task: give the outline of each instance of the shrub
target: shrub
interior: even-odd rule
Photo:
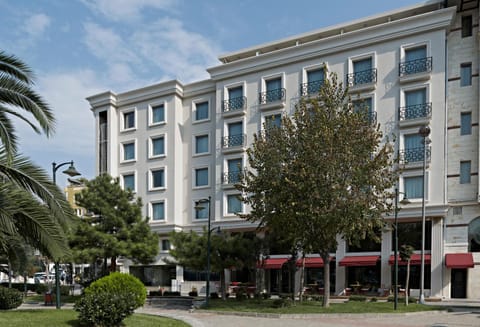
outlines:
[[[119,326],[125,318],[132,314],[135,309],[144,305],[146,297],[146,289],[142,282],[132,275],[119,273],[115,272],[92,283],[89,287],[85,289],[84,294],[78,302],[74,305],[74,309],[79,312],[79,319],[82,324],[98,326]]]
[[[245,289],[241,288],[238,288],[235,295],[237,300],[240,301],[242,301],[248,298],[248,296]]]
[[[24,292],[25,290],[25,286],[28,291],[35,291],[35,284],[15,283],[11,283],[12,288],[16,289],[21,292]],[[7,282],[3,282],[5,283],[1,283],[0,286],[2,286],[8,288],[9,288],[9,283]]]
[[[23,298],[23,296],[21,292],[15,289],[11,288],[7,288],[0,286],[0,310],[6,310],[13,309],[18,307],[22,304]]]
[[[188,295],[192,297],[197,297],[198,296],[198,292],[197,291],[193,291],[193,290],[189,292]]]
[[[416,303],[418,299],[415,297],[409,296],[408,300],[410,304],[411,303]],[[398,302],[401,303],[405,303],[405,298],[404,296],[398,297]],[[387,300],[389,302],[394,302],[394,296],[389,296]]]
[[[161,296],[163,295],[162,292],[163,291],[150,291],[149,294],[149,296]]]
[[[213,299],[219,299],[219,294],[217,292],[213,292],[210,294],[210,298]]]
[[[60,285],[60,295],[62,296],[66,296],[70,295],[70,293],[71,287],[66,285]],[[52,288],[52,293],[55,294],[56,294],[56,288],[54,285]]]
[[[291,298],[279,298],[281,299],[276,299],[272,301],[272,307],[275,308],[280,308],[289,307],[292,305],[292,301]]]
[[[349,297],[349,301],[356,302],[366,302],[367,298],[366,296],[360,295],[352,295]]]
[[[163,296],[179,296],[181,295],[180,292],[176,291],[165,291],[164,293],[163,291]]]
[[[269,293],[262,293],[262,298],[265,299],[270,299],[271,298],[271,294]]]
[[[379,300],[375,297],[373,297],[369,300],[372,302],[376,302]]]
[[[48,292],[48,285],[46,284],[35,284],[35,290],[37,294],[44,294],[47,290]]]

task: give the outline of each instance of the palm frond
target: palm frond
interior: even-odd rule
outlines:
[[[23,62],[15,56],[9,55],[5,52],[0,50],[0,72],[3,74],[8,74],[28,84],[33,84],[33,71]]]

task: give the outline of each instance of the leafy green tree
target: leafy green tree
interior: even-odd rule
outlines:
[[[359,241],[367,237],[378,239],[375,231],[383,226],[382,215],[391,211],[392,190],[396,175],[393,169],[393,146],[372,121],[365,106],[355,106],[351,103],[348,92],[338,80],[336,74],[329,74],[317,96],[300,99],[291,117],[283,117],[280,127],[268,128],[262,135],[255,136],[253,144],[247,151],[249,167],[242,181],[236,186],[244,195],[244,202],[251,207],[251,211],[242,217],[290,240],[292,248],[296,247],[305,253],[319,253],[324,262],[324,306],[329,306],[329,271],[330,253],[337,250],[337,236],[340,235],[351,244],[358,245]]]
[[[405,305],[408,306],[409,290],[410,267],[411,257],[414,252],[414,248],[410,245],[403,244],[400,248],[400,252],[399,250],[401,260],[407,262],[407,271],[405,287]]]
[[[260,240],[252,233],[242,233],[228,234],[223,232],[219,233],[211,233],[210,264],[211,272],[217,272],[220,276],[222,298],[226,299],[225,269],[229,269],[234,266],[237,270],[246,267],[253,267],[255,264]],[[206,271],[207,265],[207,232],[205,229],[201,235],[193,231],[187,232],[171,232],[170,237],[172,248],[169,253],[176,261],[180,265],[199,271]]]
[[[34,91],[33,74],[30,68],[19,59],[0,50],[0,252],[8,253],[8,239],[20,235],[30,244],[56,260],[68,254],[67,238],[65,232],[73,216],[73,212],[60,189],[51,183],[50,177],[39,167],[17,153],[18,143],[12,118],[15,117],[27,123],[35,132],[44,134],[48,136],[52,134],[55,122],[53,112],[39,94]]]
[[[159,250],[159,242],[158,235],[150,230],[148,219],[144,219],[141,214],[142,202],[140,198],[135,198],[132,190],[123,190],[118,181],[107,174],[103,174],[87,182],[77,199],[77,204],[86,209],[89,214],[81,219],[70,237],[70,243],[74,256],[75,262],[80,263],[89,262],[94,263],[100,260],[104,261],[106,269],[107,258],[111,259],[110,271],[116,271],[116,259],[120,256],[127,258],[136,263],[147,264],[154,260]]]

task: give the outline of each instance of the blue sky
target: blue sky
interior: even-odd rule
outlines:
[[[209,78],[205,69],[219,64],[217,57],[222,54],[263,43],[414,4],[421,2],[417,0],[299,0],[295,1],[265,0],[0,0],[0,49],[19,57],[32,67],[36,75],[36,90],[44,97],[54,110],[57,120],[56,133],[49,139],[31,132],[25,124],[18,123],[21,151],[50,173],[53,160],[58,163],[73,160],[78,170],[87,178],[93,178],[95,173],[94,122],[86,97],[109,90],[117,93],[158,82],[177,78],[184,83]],[[66,182],[66,178],[58,175],[57,179],[62,187]]]

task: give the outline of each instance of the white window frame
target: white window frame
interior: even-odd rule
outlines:
[[[376,112],[376,96],[375,98],[376,93],[372,92],[373,93],[363,93],[351,96],[351,100],[352,104],[355,102],[360,101],[360,102],[369,98],[371,99],[371,104],[372,108],[370,108],[371,113]]]
[[[135,193],[137,192],[137,185],[138,187],[137,180],[137,174],[136,170],[131,170],[133,171],[125,171],[120,173],[121,175],[120,183],[123,190],[125,190],[124,177],[126,175],[133,175],[134,177],[134,189],[131,191]]]
[[[400,62],[404,64],[406,57],[406,51],[416,48],[424,46],[426,49],[426,58],[431,57],[431,48],[430,41],[426,40],[424,41],[416,42],[403,45],[400,48]]]
[[[206,97],[208,98],[202,98],[194,99],[192,102],[192,124],[197,124],[211,121],[212,110],[212,102],[210,97]],[[204,102],[208,103],[208,118],[204,119],[197,120],[196,117],[196,106],[197,104],[206,103]]]
[[[138,121],[137,108],[135,107],[129,107],[131,108],[127,108],[120,110],[120,122],[119,120],[120,127],[120,132],[126,132],[135,131],[137,128]],[[134,126],[130,128],[125,128],[125,114],[132,113],[133,111],[134,117]]]
[[[243,154],[233,154],[226,156],[224,156],[223,164],[222,177],[222,184],[228,185],[230,183],[224,183],[223,174],[230,172],[226,169],[228,169],[228,161],[231,160],[240,159],[242,163],[242,169],[243,171],[246,167],[245,168],[246,162],[246,158],[245,153],[241,153]]]
[[[377,67],[377,58],[376,51],[372,51],[372,52],[365,53],[353,56],[348,57],[348,74],[354,73],[353,67],[353,63],[357,61],[359,61],[370,58],[372,59],[372,69],[376,69]],[[377,83],[379,79],[377,74]],[[377,73],[378,75],[378,71],[377,69]]]
[[[210,131],[207,131],[203,132],[199,132],[193,135],[192,136],[192,157],[197,157],[209,155],[211,154],[211,135]],[[196,150],[197,142],[196,144],[197,137],[204,136],[206,135],[208,138],[208,151],[206,152],[197,153]]]
[[[399,188],[404,194],[405,190],[404,178],[409,177],[420,177],[423,175],[422,172],[412,171],[404,171],[399,181]],[[427,188],[426,186],[425,193],[425,201],[428,202],[429,198],[429,186],[430,184],[429,171],[425,171],[425,177]],[[413,203],[421,203],[422,201],[422,197],[418,198],[413,198],[408,194],[407,193],[408,200]]]
[[[167,153],[167,135],[165,134],[157,134],[149,137],[148,142],[148,158],[151,159],[162,158],[166,157]],[[163,138],[164,142],[164,153],[159,155],[154,155],[153,152],[153,140],[156,139],[160,139],[158,138]]]
[[[170,243],[170,239],[166,238],[161,238],[159,242],[160,242],[160,252],[163,253],[167,253],[171,250],[172,246],[171,241]],[[166,250],[164,249],[163,248],[163,243],[164,241],[168,241],[170,246],[170,248]]]
[[[244,117],[234,117],[236,118],[224,119],[224,127],[223,136],[229,136],[229,132],[228,134],[229,128],[229,124],[241,122],[242,124],[242,135],[245,135],[246,133],[246,121]]]
[[[246,81],[240,81],[233,83],[224,85],[223,90],[223,100],[229,100],[229,89],[231,89],[242,86],[242,96],[246,97]]]
[[[311,65],[303,67],[302,72],[302,84],[308,83],[307,73],[310,71],[313,71],[323,69],[324,71],[325,80],[327,77],[328,67],[326,62],[323,62],[323,63]]]
[[[196,218],[196,211],[195,206],[198,201],[203,200],[206,198],[204,197],[200,197],[196,198],[193,198],[192,213],[192,222],[195,223],[205,223],[208,219],[208,214],[212,215],[211,211],[209,214],[208,210],[212,210],[214,208],[215,200],[216,199],[212,198],[210,199],[211,203],[209,204],[208,202],[204,203],[202,203],[206,206],[207,210],[207,217],[203,218]],[[210,209],[207,208],[210,206]]]
[[[402,108],[406,106],[406,100],[405,93],[410,91],[414,91],[422,89],[426,89],[426,103],[431,103],[432,101],[431,100],[430,83],[420,83],[416,84],[403,87],[400,88],[400,107]]]
[[[264,128],[266,121],[267,117],[275,116],[276,115],[280,115],[282,120],[282,117],[283,119],[285,113],[284,110],[273,110],[271,111],[270,111],[262,113],[261,118],[261,130],[264,130]]]
[[[149,169],[148,174],[148,182],[149,187],[148,190],[151,191],[162,191],[167,189],[167,171],[166,166],[161,166],[163,167],[157,167]],[[164,174],[164,186],[160,187],[154,187],[153,184],[153,172],[156,171],[161,171],[159,170],[163,170]]]
[[[162,200],[158,200],[152,201],[149,202],[149,217],[151,218],[150,221],[152,223],[166,223],[167,221],[167,201],[163,199]],[[155,220],[153,216],[153,204],[163,203],[164,207],[164,218]]]
[[[210,165],[198,165],[200,166],[196,166],[192,167],[192,189],[196,189],[194,190],[201,189],[210,188],[211,184],[210,180],[211,178],[211,170],[209,166]],[[207,169],[208,178],[207,181],[207,185],[203,185],[199,186],[196,185],[196,171],[200,169]]]
[[[228,196],[231,195],[240,195],[242,194],[237,191],[230,191],[224,193],[223,202],[224,200],[224,208],[223,213],[224,211],[224,217],[228,217],[230,218],[234,217],[238,218],[237,214],[233,213],[228,213]],[[245,213],[245,202],[244,204],[241,200],[241,211],[238,213]]]
[[[131,140],[127,140],[120,143],[120,152],[119,150],[120,156],[120,163],[127,163],[136,162],[138,157],[138,152],[137,139],[129,139]],[[124,152],[124,145],[129,144],[130,144],[133,143],[134,145],[134,158],[125,160],[124,157],[125,153]]]
[[[151,127],[165,125],[167,122],[167,102],[165,101],[157,101],[159,102],[154,102],[149,104],[148,109],[148,126]],[[161,105],[163,105],[164,109],[164,120],[160,122],[153,122],[153,108]]]
[[[265,92],[267,91],[266,86],[267,81],[280,78],[281,80],[281,88],[285,88],[285,74],[284,72],[280,72],[278,73],[262,76],[261,79],[260,92]]]

